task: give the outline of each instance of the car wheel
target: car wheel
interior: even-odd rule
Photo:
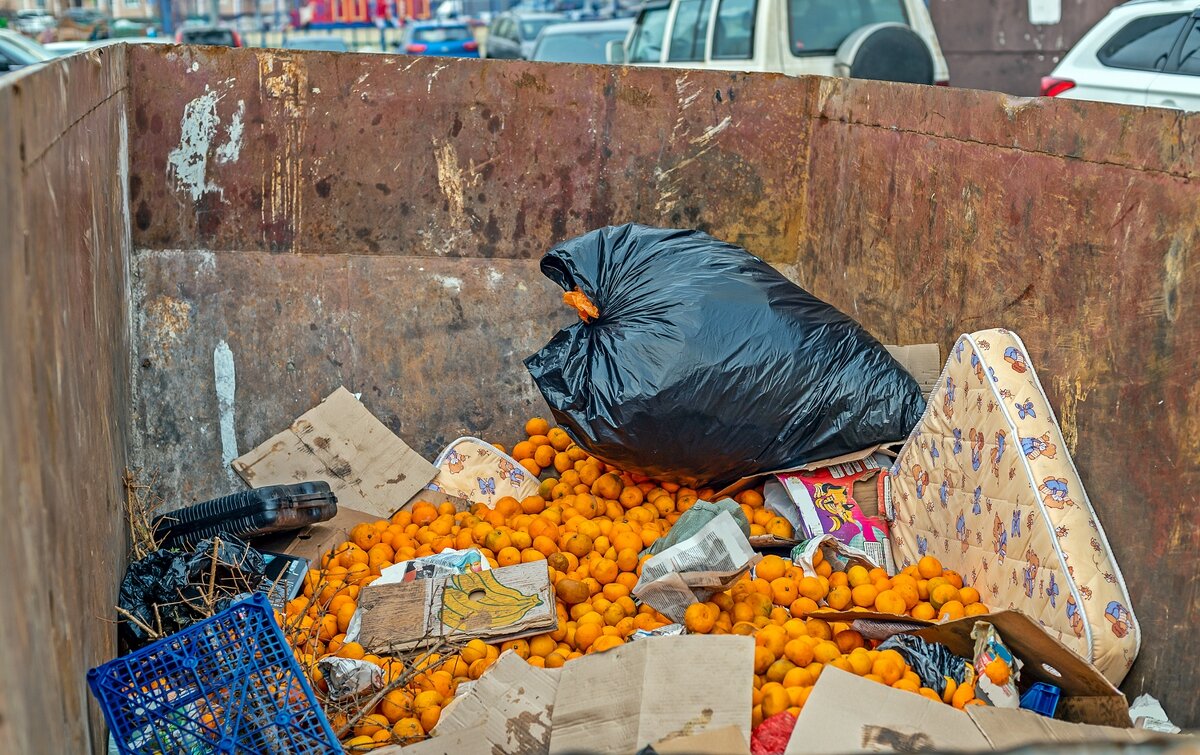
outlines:
[[[932,85],[934,81],[934,60],[932,52],[924,39],[909,27],[899,23],[881,23],[862,27],[850,34],[838,49],[835,57],[834,70],[837,75],[853,78]]]

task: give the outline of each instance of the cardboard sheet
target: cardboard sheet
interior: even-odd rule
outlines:
[[[753,683],[753,639],[749,637],[692,635],[641,640],[606,652],[576,659],[563,666],[553,713],[550,753],[588,752],[593,753],[631,753],[665,738],[703,733],[734,725],[749,742],[750,706]]]
[[[388,518],[436,476],[436,468],[414,451],[375,417],[345,387],[340,387],[320,404],[299,417],[286,429],[232,462],[233,469],[253,488],[311,480],[325,480],[338,498],[339,510],[349,509],[378,518]]]
[[[458,752],[470,755],[477,752],[484,755],[500,752],[523,753],[529,755],[545,755],[549,748],[552,715],[561,669],[545,669],[532,666],[513,652],[508,650],[497,660],[469,691],[445,710],[435,729],[435,738],[456,736],[466,732],[472,735]]]
[[[986,739],[966,714],[950,706],[907,692],[893,689],[828,665],[822,672],[799,716],[785,755],[840,755],[844,753],[879,751],[915,752],[920,751],[963,752],[985,751],[990,749]]]
[[[655,755],[749,755],[750,751],[749,744],[739,728],[735,726],[729,726],[697,734],[669,738],[653,744]]]
[[[443,636],[464,636],[496,642],[552,631],[557,627],[554,595],[545,561],[536,561],[495,569],[437,578],[387,584],[372,584],[362,591],[358,608],[361,618],[360,642],[367,648],[402,650],[420,646]]]

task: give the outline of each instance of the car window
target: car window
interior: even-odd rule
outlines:
[[[416,29],[413,37],[414,41],[424,43],[437,43],[469,40],[474,38],[467,26],[441,26],[439,27],[429,27]]]
[[[194,30],[190,31],[185,31],[183,35],[183,42],[187,44],[221,46],[234,46],[234,41],[232,32],[225,30]]]
[[[547,26],[551,24],[552,19],[540,19],[538,20],[526,20],[520,22],[520,29],[522,38],[529,40],[535,39],[540,31]]]
[[[679,0],[675,19],[672,30],[670,47],[668,51],[668,61],[703,61],[710,14],[711,0]]]
[[[1181,51],[1179,63],[1174,72],[1190,75],[1200,76],[1200,24],[1194,24],[1190,32],[1184,41]]]
[[[1104,44],[1097,53],[1098,60],[1106,66],[1139,70],[1159,70],[1165,61],[1188,18],[1188,14],[1159,14],[1136,19],[1127,24]]]
[[[814,55],[832,55],[852,32],[864,26],[885,22],[908,23],[901,0],[788,0],[789,30],[792,54],[797,56]]]
[[[713,39],[712,59],[747,59],[752,57],[754,20],[756,13],[756,0],[721,0],[717,13]]]
[[[573,63],[602,64],[606,62],[606,46],[609,41],[623,39],[625,35],[623,29],[599,32],[571,34],[548,34],[541,37],[531,59],[535,61]]]
[[[644,12],[631,46],[629,62],[633,63],[642,62],[659,62],[661,53],[668,12],[668,8],[655,8]]]

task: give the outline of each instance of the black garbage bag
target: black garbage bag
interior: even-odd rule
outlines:
[[[548,344],[524,361],[557,420],[581,447],[607,462],[628,470],[693,486],[713,484],[857,451],[879,443],[903,440],[925,410],[919,385],[873,337],[847,316],[796,285],[759,258],[701,232],[630,225],[599,229],[559,245],[543,256],[540,269],[585,310],[594,304],[593,315],[558,332]]]
[[[900,653],[908,664],[920,678],[922,685],[935,691],[940,695],[944,694],[946,686],[945,677],[951,677],[958,685],[966,680],[969,661],[956,655],[943,645],[932,643],[914,635],[898,634],[889,638],[878,646],[879,650],[893,649]]]
[[[119,589],[118,606],[144,625],[157,631],[160,625],[164,635],[172,634],[207,616],[210,578],[212,582],[212,612],[223,610],[240,595],[258,589],[266,569],[265,561],[260,553],[235,537],[222,535],[214,550],[214,539],[200,541],[193,551],[162,549],[153,552],[129,565]],[[122,614],[119,634],[132,651],[149,643],[153,638],[142,626]],[[213,571],[214,557],[216,562],[215,577]]]

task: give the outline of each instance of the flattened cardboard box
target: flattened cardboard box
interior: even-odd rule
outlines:
[[[863,752],[896,751],[983,752],[1033,744],[1060,743],[1105,743],[1128,744],[1165,738],[1189,743],[1191,738],[1125,728],[1087,725],[1050,719],[1025,710],[970,706],[965,712],[905,691],[893,689],[830,666],[824,669],[800,714],[784,755],[834,755]]]
[[[650,744],[672,737],[694,735],[734,725],[749,742],[750,706],[753,684],[753,637],[686,635],[639,640],[602,653],[575,658],[563,667],[553,711],[550,755],[579,752],[631,754]]]
[[[232,462],[232,467],[252,488],[311,480],[326,480],[338,499],[338,512],[331,520],[263,541],[268,548],[312,559],[348,538],[348,531],[358,524],[387,518],[414,499],[440,495],[423,487],[436,476],[436,468],[417,454],[367,410],[346,388],[340,387],[324,401],[295,420],[290,427]]]
[[[438,638],[460,636],[500,642],[555,630],[558,621],[553,590],[544,560],[438,578],[368,586],[362,592],[358,606],[362,616],[360,642],[369,649],[404,650],[435,642]]]
[[[548,752],[553,708],[562,669],[548,669],[534,667],[512,651],[505,651],[468,692],[445,708],[434,731],[435,738],[466,732],[472,733],[471,744],[460,750],[463,755],[493,755],[495,751],[544,755]]]
[[[232,462],[233,469],[252,487],[324,479],[338,498],[339,509],[346,508],[381,518],[389,517],[434,478],[437,472],[434,466],[415,452],[373,415],[345,387],[340,387],[320,404],[297,418],[288,428]]]

